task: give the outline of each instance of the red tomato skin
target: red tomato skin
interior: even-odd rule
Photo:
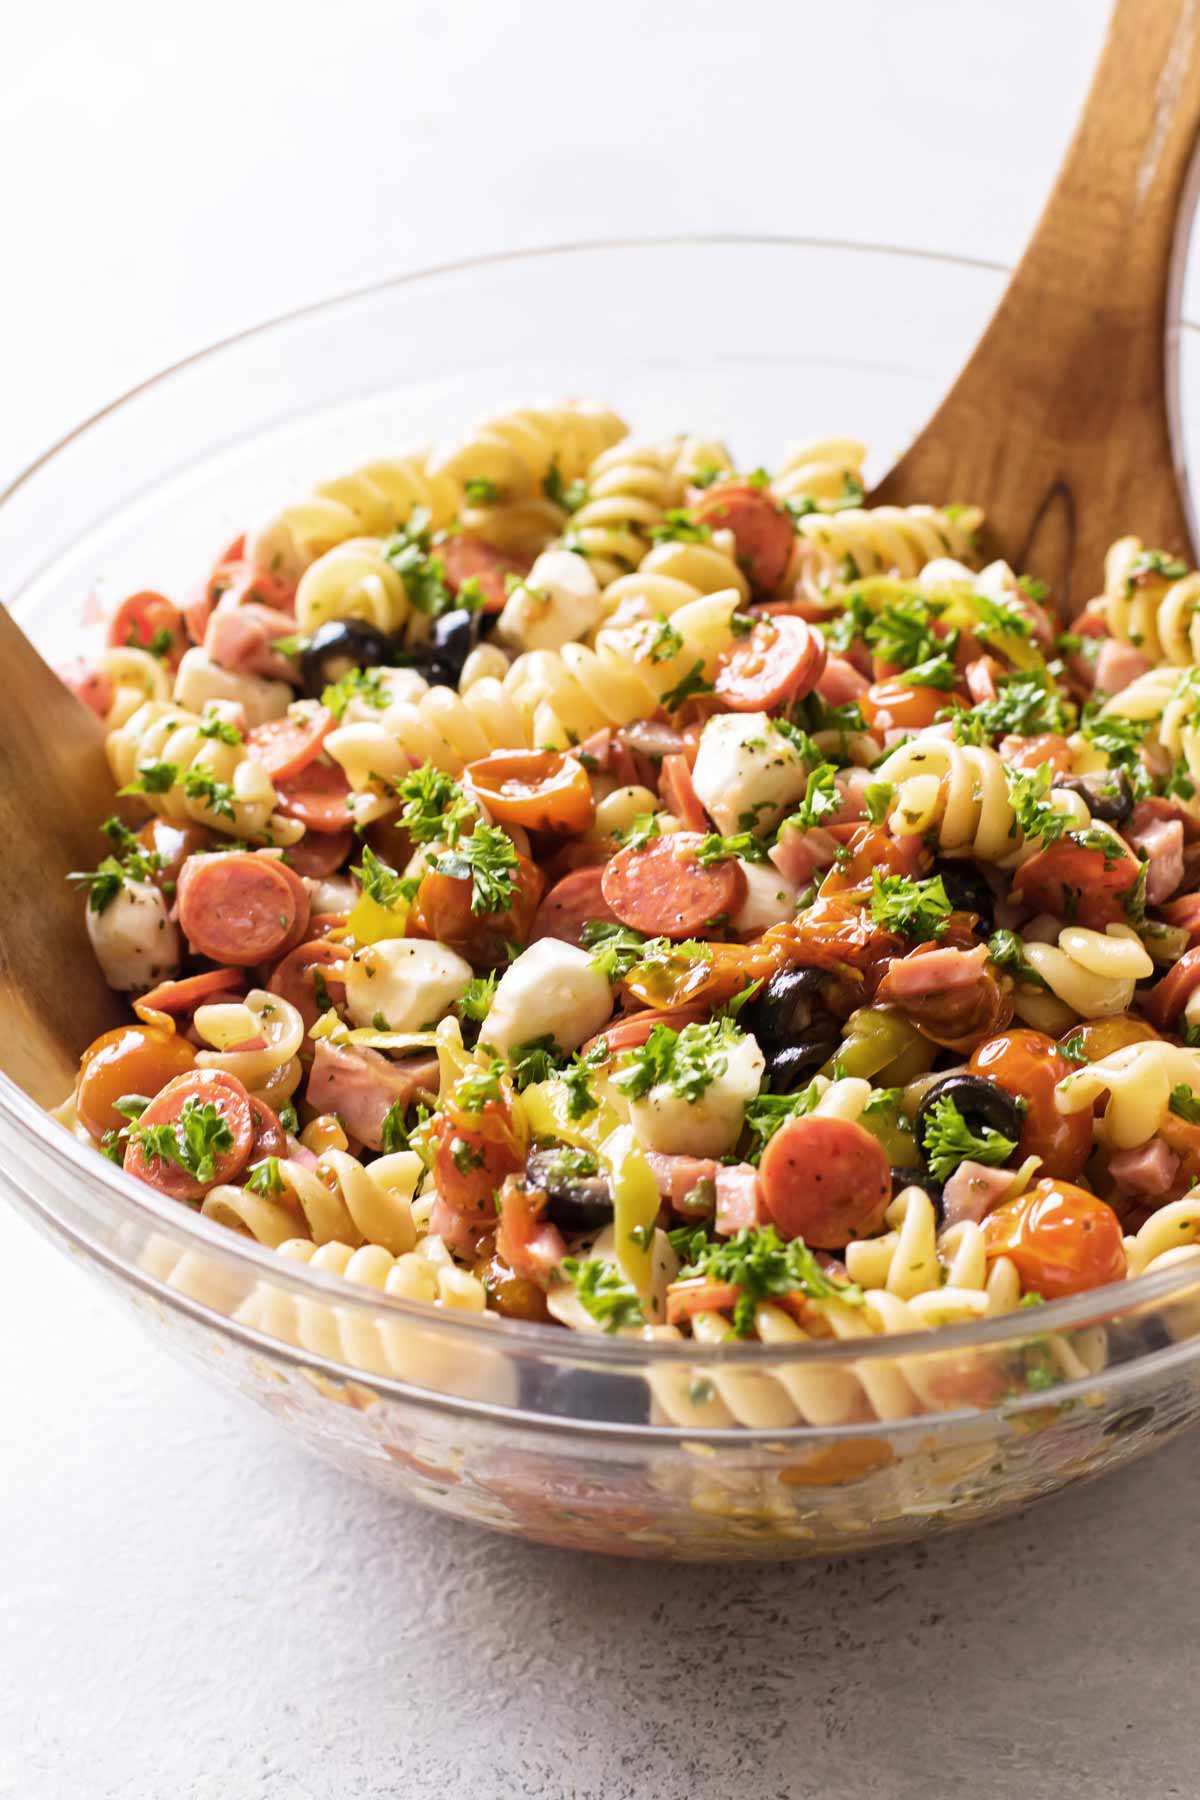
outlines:
[[[1051,1301],[1124,1279],[1127,1269],[1121,1222],[1111,1207],[1088,1192],[1062,1180],[1043,1179],[1023,1195],[998,1207],[984,1222],[987,1256],[1006,1256],[1015,1263],[1026,1291],[1036,1291]]]
[[[933,724],[939,712],[946,708],[961,707],[964,703],[960,695],[939,689],[909,685],[898,677],[874,682],[859,699],[859,706],[868,729],[902,729],[910,731],[922,730]]]
[[[968,1064],[969,1072],[988,1078],[1026,1104],[1018,1156],[1038,1155],[1047,1175],[1071,1183],[1082,1171],[1092,1150],[1092,1115],[1086,1111],[1066,1115],[1059,1112],[1054,1099],[1055,1086],[1076,1066],[1066,1061],[1051,1038],[1035,1030],[1017,1029],[990,1038],[974,1051]]]

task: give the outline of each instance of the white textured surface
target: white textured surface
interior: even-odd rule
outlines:
[[[1194,1500],[1200,1445],[1189,1439],[1110,1481],[940,1548],[790,1570],[658,1570],[527,1548],[387,1504],[292,1450],[273,1428],[166,1361],[81,1276],[8,1215],[0,1217],[0,1380],[4,1417],[0,1526],[0,1793],[22,1800],[346,1800],[387,1795],[581,1799],[915,1800],[964,1792],[976,1800],[1162,1800],[1195,1794]],[[12,469],[80,415],[174,356],[264,315],[390,271],[485,250],[595,234],[727,228],[856,236],[1009,259],[1019,248],[1069,129],[1103,25],[1102,0],[1009,0],[993,10],[948,0],[722,5],[618,0],[600,9],[534,4],[213,0],[201,7],[43,1],[0,18],[0,240],[4,245],[1,472]],[[48,1336],[38,1306],[53,1283],[70,1323]]]

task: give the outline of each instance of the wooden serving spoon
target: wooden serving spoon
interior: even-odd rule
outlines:
[[[1195,562],[1193,519],[1186,488],[1178,431],[1176,319],[1197,180],[1191,167],[1200,121],[1200,0],[1117,0],[1085,108],[1039,224],[982,339],[931,421],[871,495],[871,503],[906,505],[943,496],[984,506],[991,547],[1017,568],[1045,579],[1068,617],[1101,589],[1105,548],[1124,531],[1134,531],[1148,544]]]
[[[126,1005],[105,984],[86,935],[83,897],[65,878],[69,871],[93,868],[106,849],[98,825],[114,808],[114,783],[106,762],[103,724],[54,674],[4,608],[0,606],[0,662],[6,671],[5,702],[0,733],[0,966],[0,1068],[42,1105],[56,1105],[73,1090],[79,1055],[98,1033],[129,1019]]]
[[[872,496],[874,503],[908,504],[947,494],[985,505],[997,548],[1021,569],[1032,568],[1076,607],[1099,585],[1104,548],[1120,529],[1133,528],[1154,546],[1191,557],[1190,513],[1176,450],[1174,321],[1182,268],[1175,226],[1188,213],[1188,167],[1200,122],[1200,0],[1118,0],[1084,114],[1036,234],[980,344],[933,420]],[[104,984],[87,941],[80,895],[64,881],[69,869],[92,867],[103,847],[96,827],[114,800],[100,723],[64,687],[0,607],[0,665],[6,669],[6,703],[0,725],[0,1067],[42,1104],[55,1104],[72,1089],[79,1054],[97,1033],[124,1020],[125,1008]]]

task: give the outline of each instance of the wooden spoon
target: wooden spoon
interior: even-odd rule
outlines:
[[[1178,426],[1176,321],[1196,180],[1190,169],[1200,123],[1200,0],[1118,0],[1082,117],[1036,231],[989,325],[953,387],[919,437],[872,493],[871,503],[906,505],[943,496],[984,506],[992,547],[1016,567],[1045,579],[1068,617],[1101,588],[1104,553],[1111,540],[1127,531],[1194,564],[1194,522],[1185,484]]]
[[[4,608],[0,606],[0,664],[6,671],[3,722],[0,726],[0,1012],[0,1067],[42,1105],[56,1105],[72,1091],[80,1053],[98,1033],[129,1018],[126,1006],[105,984],[86,935],[83,898],[66,880],[67,871],[92,868],[106,849],[97,826],[114,807],[114,783],[105,758],[103,725],[57,678]]]
[[[997,543],[1019,568],[1031,568],[1076,606],[1098,585],[1105,546],[1121,529],[1133,529],[1158,548],[1191,555],[1190,513],[1174,448],[1175,346],[1167,331],[1175,317],[1182,263],[1174,237],[1189,198],[1187,171],[1200,120],[1200,0],[1118,0],[1084,115],[1037,231],[980,345],[933,420],[872,496],[899,505],[947,494],[985,504]],[[80,895],[64,881],[68,870],[93,866],[103,847],[96,828],[114,800],[100,724],[60,682],[0,607],[0,663],[7,675],[0,748],[0,1066],[42,1104],[55,1104],[72,1089],[79,1054],[96,1034],[125,1018],[125,1008],[104,983],[87,941]]]

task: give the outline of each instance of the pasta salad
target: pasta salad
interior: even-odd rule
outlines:
[[[291,1257],[430,1305],[646,1338],[825,1339],[961,1323],[1101,1286],[1200,1251],[1200,741],[1200,574],[1132,537],[1112,546],[1102,592],[1067,629],[1044,586],[978,554],[981,513],[971,505],[866,506],[859,443],[837,439],[802,446],[774,470],[742,470],[715,438],[637,442],[611,410],[574,404],[489,418],[445,452],[378,460],[302,495],[234,540],[193,597],[136,592],[110,618],[107,648],[62,673],[102,722],[119,799],[78,882],[91,942],[108,983],[131,997],[131,1020],[90,1046],[61,1120],[159,1193]]]

